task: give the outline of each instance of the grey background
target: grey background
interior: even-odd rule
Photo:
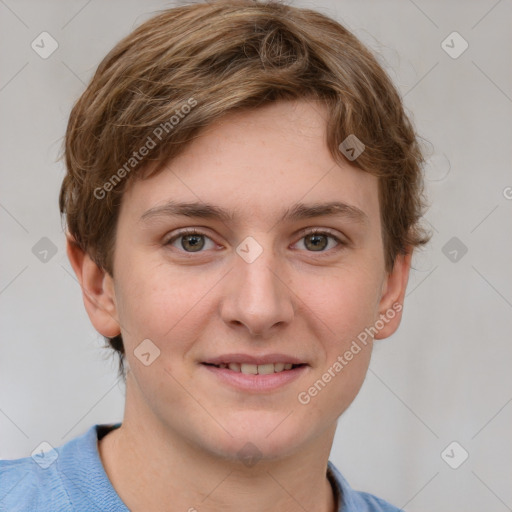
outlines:
[[[512,362],[512,233],[511,113],[512,109],[511,0],[429,2],[425,0],[289,2],[315,8],[345,24],[377,53],[399,88],[420,134],[431,143],[426,175],[430,207],[426,217],[435,235],[429,247],[415,257],[400,330],[391,338],[377,343],[366,382],[352,406],[341,418],[331,457],[354,488],[370,491],[411,512],[427,510],[476,512],[512,510]],[[174,5],[171,1],[56,1],[0,0],[0,143],[1,165],[0,222],[2,241],[0,284],[1,333],[0,358],[0,458],[26,457],[43,440],[56,447],[85,432],[92,424],[121,421],[124,402],[123,385],[116,380],[116,366],[86,316],[78,285],[67,260],[57,202],[64,165],[56,160],[70,110],[105,53],[121,38],[160,9]],[[48,59],[42,59],[30,46],[42,31],[48,31],[60,46]],[[470,454],[458,469],[451,469],[440,454],[454,440]],[[455,30],[470,44],[467,50],[455,60],[440,45]],[[46,263],[35,257],[45,236],[55,245],[56,254],[48,253]],[[462,449],[448,450],[452,464],[457,461]],[[460,40],[449,44],[460,49]]]

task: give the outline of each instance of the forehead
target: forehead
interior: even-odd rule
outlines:
[[[253,110],[229,114],[204,129],[194,141],[160,173],[144,180],[137,180],[126,190],[122,208],[139,218],[151,209],[164,208],[167,203],[203,203],[217,209],[220,218],[225,214],[224,220],[243,223],[258,222],[274,223],[285,219],[300,204],[319,205],[329,203],[342,203],[348,206],[347,212],[359,210],[369,219],[379,219],[378,190],[378,178],[347,163],[341,165],[333,159],[326,143],[327,108],[321,103],[302,100],[279,102]]]

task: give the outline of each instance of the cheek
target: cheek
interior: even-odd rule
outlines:
[[[331,300],[323,303],[322,324],[327,326],[322,341],[325,357],[304,389],[300,389],[303,393],[298,399],[299,403],[308,407],[310,412],[321,417],[329,418],[333,421],[342,414],[354,399],[362,385],[367,372],[372,350],[372,339],[363,331],[367,326],[372,324],[374,299],[372,295],[361,293],[359,288],[346,287],[343,293],[332,291]]]
[[[306,295],[310,318],[317,317],[317,328],[323,331],[321,337],[325,358],[311,380],[298,397],[299,404],[318,417],[329,417],[334,421],[350,404],[358,393],[366,375],[371,355],[372,341],[364,329],[374,323],[378,301],[378,276],[369,272],[346,272],[340,271],[336,276],[324,281],[322,288],[310,288],[310,292]]]
[[[126,346],[133,349],[143,340],[148,338],[154,341],[162,352],[177,352],[186,350],[187,343],[196,338],[194,331],[200,330],[201,320],[209,314],[207,310],[209,303],[206,296],[209,289],[214,286],[216,276],[191,277],[190,273],[179,271],[161,263],[154,264],[150,262],[126,264],[119,274],[119,281],[123,283],[115,293],[119,295],[118,308],[119,316],[124,332],[123,337]]]
[[[371,272],[365,272],[360,269],[355,270],[342,269],[333,273],[328,278],[323,279],[320,286],[311,286],[311,280],[303,281],[302,285],[304,301],[310,311],[310,315],[315,316],[321,320],[328,334],[327,338],[332,349],[342,350],[345,344],[356,337],[366,327],[372,324],[375,319],[379,300],[379,283],[378,276]]]

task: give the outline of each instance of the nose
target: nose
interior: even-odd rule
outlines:
[[[223,300],[221,304],[221,316],[224,322],[232,328],[246,329],[251,336],[265,337],[272,336],[277,328],[282,328],[291,323],[295,310],[294,305],[295,295],[286,283],[286,271],[283,265],[279,263],[272,253],[271,249],[265,249],[254,261],[249,262],[236,255],[233,269],[229,272],[224,281]]]

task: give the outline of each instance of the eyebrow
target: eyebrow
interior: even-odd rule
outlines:
[[[367,214],[357,207],[341,202],[333,202],[308,204],[302,203],[296,203],[291,207],[284,210],[278,222],[294,221],[324,216],[331,216],[344,217],[358,223],[364,224],[370,222]],[[153,218],[158,217],[173,217],[180,216],[218,220],[227,223],[234,222],[235,217],[235,213],[207,203],[199,202],[187,202],[179,203],[171,200],[161,206],[154,207],[146,211],[140,218],[141,221],[148,221]]]

